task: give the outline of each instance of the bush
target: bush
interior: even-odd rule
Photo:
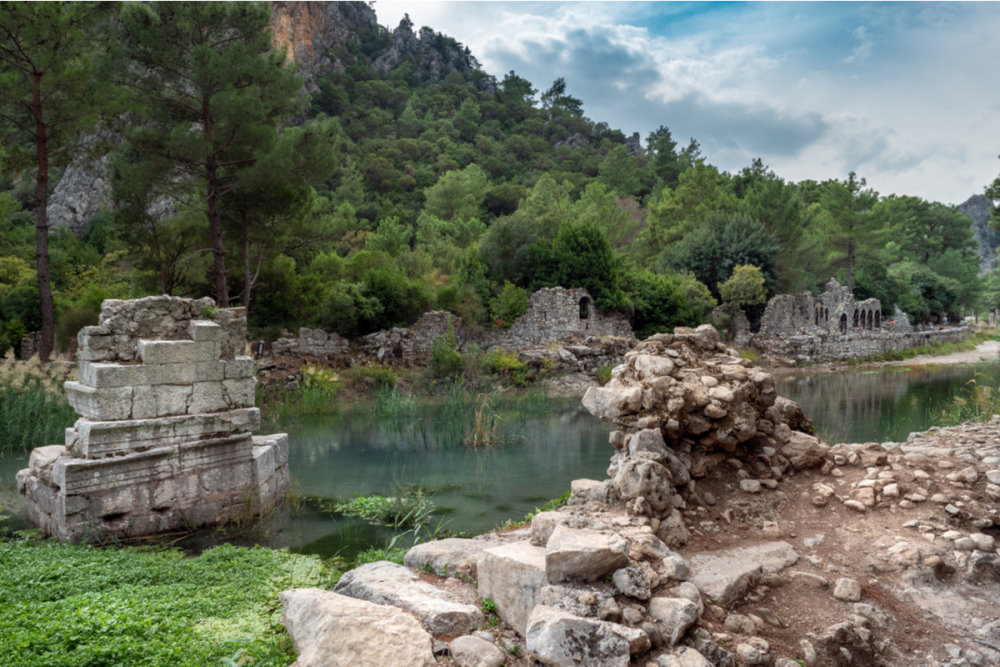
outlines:
[[[528,382],[527,371],[527,365],[520,360],[516,352],[493,349],[483,357],[483,367],[486,372],[497,375],[506,381],[517,386],[527,386]]]
[[[493,320],[498,326],[507,327],[511,326],[515,320],[526,312],[529,306],[529,296],[526,290],[506,281],[499,294],[490,300],[490,313]]]
[[[449,323],[449,330],[433,341],[429,367],[433,376],[439,378],[450,377],[461,373],[464,367],[464,360],[458,349],[458,345],[453,326]]]

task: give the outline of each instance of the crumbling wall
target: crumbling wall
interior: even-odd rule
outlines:
[[[807,292],[800,295],[776,295],[767,304],[759,332],[750,338],[750,344],[768,354],[782,356],[799,363],[822,361],[836,361],[884,355],[890,351],[901,350],[934,342],[951,342],[964,339],[970,331],[965,327],[930,331],[914,331],[905,314],[896,305],[894,315],[889,321],[883,321],[881,304],[876,298],[857,302],[846,287],[831,278],[822,294],[815,296]]]
[[[626,318],[617,314],[603,314],[598,311],[588,291],[582,288],[568,289],[557,287],[540,289],[531,295],[528,310],[522,315],[505,331],[494,332],[488,339],[488,345],[509,349],[518,349],[579,334],[598,336],[618,336],[633,339],[634,335]]]
[[[30,455],[29,467],[17,473],[18,491],[26,496],[25,515],[45,533],[66,540],[101,539],[110,535],[135,536],[213,524],[250,516],[271,508],[284,496],[288,479],[286,434],[255,437],[250,433],[260,426],[259,410],[254,407],[254,360],[243,355],[246,322],[244,309],[216,309],[210,299],[194,300],[163,296],[129,301],[108,300],[103,303],[99,325],[82,328],[79,334],[79,380],[65,383],[67,398],[80,417],[66,432],[64,444],[37,448]]]
[[[276,354],[291,354],[318,357],[336,357],[350,354],[350,342],[335,332],[326,332],[320,329],[312,329],[303,327],[299,329],[299,334],[297,338],[281,338],[275,341],[272,346],[272,352]]]

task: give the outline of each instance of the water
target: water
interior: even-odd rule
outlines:
[[[291,442],[289,463],[294,489],[302,496],[316,496],[346,500],[355,495],[392,495],[401,484],[418,484],[433,493],[432,498],[448,528],[476,533],[487,531],[509,519],[518,520],[538,506],[567,491],[573,478],[603,479],[612,451],[607,437],[611,427],[583,411],[578,398],[526,401],[518,408],[504,410],[501,426],[509,441],[502,447],[474,449],[461,444],[469,425],[446,405],[419,409],[413,416],[381,417],[372,406],[364,406],[332,416],[288,418],[267,423],[261,432],[289,432]],[[779,381],[779,393],[799,402],[827,442],[902,441],[912,431],[924,430],[932,425],[941,405],[961,390],[975,374],[1000,380],[1000,362],[984,364],[934,367],[858,369],[832,373],[802,373]],[[371,526],[357,519],[325,516],[306,503],[298,512],[279,514],[267,536],[246,540],[308,553],[350,557],[367,546],[380,546],[393,536],[388,530]],[[0,456],[0,503],[15,515],[12,528],[24,526],[16,516],[21,503],[13,484],[16,472],[27,465],[27,454]],[[210,543],[214,536],[200,536]],[[186,540],[184,547],[198,542]]]

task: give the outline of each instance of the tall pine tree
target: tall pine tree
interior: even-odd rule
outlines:
[[[123,82],[132,89],[134,129],[128,135],[138,161],[135,168],[159,170],[158,178],[191,184],[200,192],[199,201],[208,223],[213,257],[212,281],[217,301],[223,308],[229,304],[221,206],[224,196],[239,185],[241,171],[248,168],[276,145],[279,125],[302,107],[301,82],[286,65],[283,55],[271,48],[269,30],[270,10],[267,3],[185,3],[124,4],[121,17]]]

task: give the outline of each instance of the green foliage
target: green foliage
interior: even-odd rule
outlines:
[[[623,307],[625,303],[625,297],[619,284],[619,265],[603,232],[596,224],[567,222],[562,224],[552,246],[552,254],[555,265],[554,279],[557,284],[566,287],[582,287],[587,289],[599,309],[607,311]]]
[[[973,378],[968,381],[963,391],[942,407],[940,413],[935,421],[941,425],[955,425],[968,422],[981,423],[987,422],[996,414],[1000,413],[1000,394],[997,390],[996,383],[992,378],[977,372]]]
[[[432,344],[431,356],[429,362],[429,369],[434,376],[440,378],[451,377],[461,372],[464,367],[464,361],[458,349],[458,343],[452,325],[449,321],[448,331],[435,339]]]
[[[76,413],[68,404],[62,389],[62,381],[66,379],[55,370],[32,364],[5,363],[0,365],[0,452],[17,452],[62,441],[65,427],[75,421]]]
[[[624,274],[623,287],[632,297],[632,327],[638,337],[644,338],[656,333],[672,331],[675,326],[694,326],[704,321],[717,303],[706,286],[690,275],[669,273],[658,274],[646,269],[632,268]]]
[[[0,663],[7,665],[89,665],[108,664],[197,666],[218,663],[242,650],[244,664],[291,664],[295,652],[281,624],[278,594],[290,588],[330,585],[323,565],[314,557],[263,548],[216,547],[195,558],[185,558],[180,552],[131,549],[100,549],[88,546],[16,540],[0,540],[0,623],[4,628],[4,641],[0,641]]]
[[[739,306],[752,306],[767,303],[764,277],[759,268],[752,265],[736,265],[729,279],[718,285],[720,296],[723,303],[732,304]]]
[[[524,387],[528,385],[527,365],[520,360],[516,352],[505,351],[497,348],[490,351],[483,357],[482,364],[484,370],[488,373],[494,374],[514,386]]]
[[[348,516],[358,517],[370,523],[398,529],[407,529],[427,522],[434,509],[433,502],[420,490],[415,490],[408,494],[388,497],[378,495],[366,496],[357,495],[347,502],[335,504],[335,511]]]
[[[509,327],[515,320],[526,312],[529,306],[529,296],[526,290],[506,281],[500,291],[490,302],[490,312],[491,318],[496,325],[503,327]]]

